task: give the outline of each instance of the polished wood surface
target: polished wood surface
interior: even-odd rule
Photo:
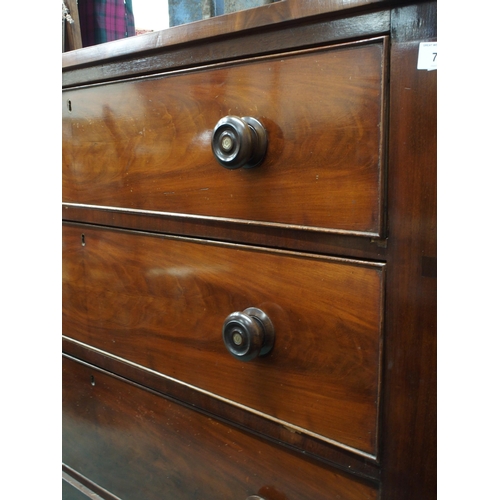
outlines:
[[[62,204],[62,221],[73,222],[167,234],[183,235],[221,241],[236,242],[275,248],[293,250],[366,260],[385,261],[388,243],[386,238],[364,238],[351,234],[333,234],[328,232],[283,226],[276,231],[276,227],[254,223],[242,224],[236,221],[215,219],[206,217],[188,217],[177,214],[168,214],[145,212],[132,212],[114,207],[104,207]]]
[[[253,494],[258,494],[269,500],[315,500],[336,498],[346,500],[377,499],[377,489],[371,485],[304,458],[298,453],[290,452],[276,445],[257,438],[239,429],[210,418],[123,380],[111,376],[102,371],[63,357],[63,375],[65,382],[63,390],[63,463],[83,474],[102,488],[125,500],[169,498],[192,500],[199,499],[244,499]]]
[[[88,500],[89,496],[77,489],[70,483],[63,480],[62,483],[62,500]]]
[[[398,9],[393,17],[393,43],[391,53],[391,66],[393,70],[391,81],[391,156],[389,164],[389,230],[394,240],[388,247],[388,276],[385,356],[384,443],[382,475],[385,486],[385,498],[415,500],[436,498],[437,436],[436,391],[437,307],[437,199],[436,189],[437,129],[437,71],[415,70],[420,40],[436,40],[436,2],[427,2],[420,5]]]
[[[174,466],[176,487],[195,499],[190,479],[206,463],[221,465],[210,484],[212,498],[238,498],[260,493],[263,498],[376,498],[380,500],[434,500],[436,493],[436,71],[417,70],[419,42],[436,41],[436,1],[285,1],[261,8],[103,46],[63,55],[63,90],[74,99],[63,98],[64,130],[64,176],[88,153],[109,151],[110,145],[119,144],[120,155],[102,154],[98,162],[89,163],[63,188],[78,200],[63,202],[64,238],[63,352],[89,364],[80,381],[64,372],[66,452],[72,455],[72,475],[98,493],[107,491],[127,499],[127,478],[114,481],[123,467],[135,488],[144,478],[158,486],[168,474],[150,472]],[[340,206],[345,192],[337,192],[338,199],[329,199],[319,184],[319,199],[307,175],[317,167],[303,147],[308,134],[328,127],[327,143],[336,133],[331,112],[320,126],[311,118],[326,111],[315,104],[327,88],[327,107],[332,112],[336,94],[344,96],[346,105],[357,100],[340,81],[351,63],[336,68],[335,56],[341,53],[364,54],[378,46],[380,55],[368,57],[371,77],[364,82],[380,113],[376,211],[373,225],[347,216],[331,225],[327,207]],[[143,96],[153,96],[167,108],[173,100],[191,112],[170,114],[184,142],[192,130],[202,138],[228,110],[212,87],[235,74],[245,78],[236,85],[257,96],[262,107],[270,85],[261,94],[251,68],[267,68],[279,76],[284,63],[295,62],[295,83],[278,91],[289,98],[270,110],[287,118],[282,137],[286,161],[270,149],[271,168],[248,172],[227,172],[201,150],[201,139],[178,147],[176,160],[165,165],[138,158],[147,151],[165,151],[166,129],[156,129],[158,141],[139,133],[147,120],[159,121]],[[232,358],[223,347],[221,329],[226,315],[249,306],[265,307],[284,332],[269,356],[244,364]],[[287,206],[267,197],[266,212],[255,202],[267,194],[300,191],[290,176],[282,180],[274,169],[280,163],[288,174],[298,170],[310,200],[287,197]],[[150,209],[163,175],[171,176],[184,190],[171,208]],[[264,476],[240,476],[240,458],[252,471],[262,443],[270,452]],[[234,187],[247,205],[228,209],[221,179],[224,173],[234,174]],[[246,436],[233,468],[224,439],[227,428]],[[327,157],[321,139],[312,144],[332,185],[335,147],[331,143]],[[202,179],[217,184],[219,202],[203,213]],[[87,380],[105,370],[114,382],[104,391],[77,395],[79,389],[96,390]],[[108,459],[107,449],[131,451],[141,460],[118,462],[118,471]],[[310,62],[321,55],[330,78],[320,79]],[[157,400],[173,405],[167,409],[181,415],[173,428],[165,410],[157,411]],[[251,197],[242,177],[258,172],[258,188]],[[170,440],[157,454],[165,428],[178,430],[182,438]],[[253,114],[248,98],[236,99],[236,92],[225,98]],[[296,129],[289,119],[300,111],[307,119]],[[373,157],[373,147],[355,143],[350,147]],[[126,386],[134,389],[135,410],[129,409]],[[79,142],[80,126],[88,136],[87,151]],[[113,114],[104,116],[103,97],[110,101]],[[84,456],[86,439],[99,453]],[[342,130],[350,141],[356,138],[357,118],[353,130]],[[227,495],[226,484],[237,485],[238,495]],[[304,106],[302,89],[318,89],[305,94],[312,106]],[[69,135],[74,133],[79,150],[75,156]],[[125,196],[124,173],[133,191]],[[115,203],[120,195],[137,205]],[[117,176],[109,177],[104,164],[111,165]],[[160,486],[150,498],[165,498]],[[138,165],[152,176],[146,179],[137,172]],[[210,110],[213,124],[205,120],[204,107]],[[372,181],[366,195],[375,200]],[[103,481],[100,489],[86,475]],[[174,94],[164,89],[177,81]],[[165,181],[161,193],[173,191]],[[369,117],[360,110],[350,117]],[[272,191],[263,179],[274,179]],[[346,183],[351,172],[344,162]],[[193,441],[208,451],[203,456]],[[154,415],[154,427],[144,423]],[[127,432],[115,432],[114,422]],[[269,126],[275,138],[279,127]],[[201,165],[203,175],[192,174]],[[193,211],[182,211],[183,202]],[[310,85],[305,73],[313,73]]]
[[[367,44],[356,44],[267,58],[221,67],[67,91],[63,93],[63,198],[64,202],[226,218],[239,220],[316,227],[345,232],[365,233],[377,236],[382,233],[384,113],[384,43],[381,39]],[[267,130],[269,146],[263,164],[259,167],[229,171],[218,164],[211,150],[212,132],[219,119],[231,115],[257,117]]]
[[[389,4],[391,0],[318,0],[306,2],[302,0],[284,0],[258,8],[232,13],[198,22],[191,23],[134,37],[124,39],[63,54],[62,62],[63,68],[86,65],[114,59],[132,54],[145,53],[159,49],[172,47],[176,48],[179,44],[230,35],[239,32],[246,33],[258,29],[262,32],[265,28],[275,25],[285,25],[304,18],[312,17],[322,14],[330,14],[345,10],[353,10],[368,9],[383,3]]]
[[[160,45],[157,49],[139,53],[135,51],[121,57],[114,57],[89,64],[63,67],[62,81],[63,88],[67,88],[100,82],[107,82],[129,77],[150,75],[160,72],[191,68],[199,66],[264,55],[280,53],[284,50],[294,50],[352,40],[356,40],[389,34],[390,28],[390,11],[385,10],[344,17],[316,16],[306,22],[294,23],[293,28],[286,23],[273,25],[273,30],[264,30],[236,31],[223,37],[208,37],[203,43],[193,44],[186,40],[179,44]]]
[[[202,392],[168,377],[118,357],[112,357],[108,354],[93,347],[70,338],[63,336],[63,352],[68,355],[126,379],[153,390],[166,397],[180,401],[207,414],[216,415],[219,419],[250,430],[255,434],[299,452],[305,457],[319,459],[324,463],[344,472],[353,473],[358,477],[376,483],[380,481],[380,468],[378,462],[360,454],[332,444],[322,439],[312,438],[311,436],[277,420],[271,420],[263,414],[254,413],[242,406],[236,406],[227,400],[216,398],[208,392]]]
[[[62,500],[88,500],[89,498],[93,500],[121,500],[111,493],[99,487],[98,485],[68,466],[63,463],[62,484]]]
[[[81,227],[64,226],[63,235],[63,333],[67,336],[271,416],[372,455],[376,454],[384,265],[367,264],[235,246],[212,245],[200,242]],[[234,359],[227,351],[222,340],[222,326],[228,314],[257,306],[270,316],[276,331],[275,347],[269,355],[247,363]]]

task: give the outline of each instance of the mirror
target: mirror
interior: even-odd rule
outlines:
[[[273,3],[280,0],[62,0],[63,12],[63,51],[99,44],[118,39],[142,34],[225,14]]]

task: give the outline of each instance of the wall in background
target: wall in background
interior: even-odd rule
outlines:
[[[133,0],[133,8],[136,30],[139,31],[155,31],[168,28],[169,26],[169,0]]]

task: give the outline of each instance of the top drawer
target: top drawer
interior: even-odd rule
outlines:
[[[383,208],[384,79],[386,59],[386,38],[277,55],[112,83],[63,91],[63,202],[210,217],[269,225],[304,227],[336,232],[379,236],[383,231]],[[219,120],[228,115],[257,118],[265,128],[268,141],[267,151],[262,164],[254,168],[231,170],[222,167],[215,159],[211,145],[213,130]]]

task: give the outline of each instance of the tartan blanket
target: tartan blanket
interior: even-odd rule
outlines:
[[[135,25],[132,6],[132,0],[78,0],[78,6],[83,47],[102,43],[135,35]]]

